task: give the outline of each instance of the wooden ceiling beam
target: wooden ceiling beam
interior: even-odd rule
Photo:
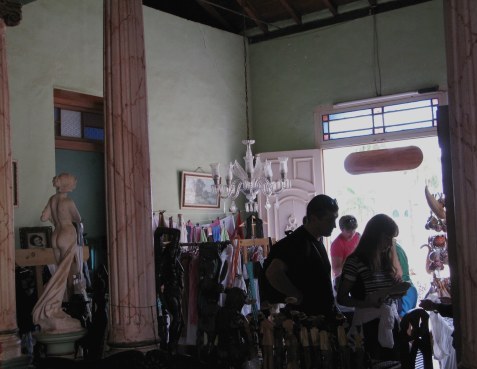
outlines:
[[[260,20],[255,9],[254,8],[247,0],[236,0],[238,4],[242,7],[245,12],[255,23],[259,29],[261,29],[264,34],[268,33],[268,26]]]
[[[227,29],[232,32],[237,32],[237,31],[236,27],[232,26],[224,17],[222,17],[216,9],[208,3],[206,3],[200,0],[196,0],[196,1],[211,17],[215,19]]]
[[[301,25],[302,24],[302,20],[301,15],[298,15],[295,10],[291,7],[288,1],[289,0],[280,0],[280,1],[287,11],[297,24]]]
[[[330,11],[334,16],[336,16],[338,15],[338,11],[337,7],[333,2],[332,0],[321,0],[323,3]]]

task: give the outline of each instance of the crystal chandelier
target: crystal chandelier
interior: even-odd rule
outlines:
[[[250,146],[256,142],[250,139],[249,130],[248,103],[247,58],[247,52],[245,30],[245,23],[244,26],[243,41],[244,53],[245,97],[246,117],[247,139],[242,142],[246,147],[246,153],[244,158],[245,164],[245,171],[236,159],[234,163],[229,163],[228,170],[225,179],[225,184],[221,184],[221,178],[219,170],[219,163],[214,163],[210,164],[214,183],[211,188],[223,199],[232,199],[230,210],[233,214],[237,211],[237,207],[235,203],[236,198],[243,192],[247,200],[245,207],[246,212],[258,212],[257,194],[262,193],[266,198],[266,202],[265,207],[267,210],[271,208],[269,197],[280,194],[283,190],[291,188],[291,182],[287,177],[287,157],[278,157],[279,162],[280,178],[276,181],[272,180],[273,173],[270,160],[261,161],[259,155],[254,156]]]
[[[212,163],[211,166],[214,183],[213,188],[223,200],[230,198],[232,201],[230,209],[231,212],[236,212],[237,208],[234,200],[243,192],[248,202],[244,205],[247,212],[258,212],[258,203],[255,201],[258,194],[261,193],[266,196],[266,202],[265,207],[267,210],[271,208],[269,197],[280,194],[282,191],[291,187],[291,182],[287,177],[287,157],[279,157],[280,169],[280,179],[276,181],[272,180],[273,173],[272,172],[271,162],[267,159],[263,164],[258,154],[254,157],[252,153],[251,146],[256,141],[247,139],[242,141],[246,148],[246,154],[244,158],[245,164],[245,169],[236,161],[233,163],[229,163],[227,174],[225,178],[225,184],[221,184],[221,179],[219,171],[219,163]]]

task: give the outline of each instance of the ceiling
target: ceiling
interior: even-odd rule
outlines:
[[[237,34],[243,34],[244,28],[250,43],[254,43],[305,31],[355,19],[433,0],[143,0],[143,5],[186,19]]]

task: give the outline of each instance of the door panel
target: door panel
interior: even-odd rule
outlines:
[[[288,177],[291,181],[291,189],[285,190],[279,195],[270,197],[271,209],[265,209],[266,198],[262,195],[258,196],[259,208],[259,215],[264,222],[264,230],[265,236],[274,238],[278,240],[284,237],[286,229],[301,225],[303,217],[306,215],[306,207],[310,199],[318,193],[323,193],[322,164],[322,151],[318,149],[312,150],[303,150],[261,153],[260,157],[263,161],[267,159],[272,162],[273,178],[276,181],[279,177],[279,164],[278,157],[284,156],[288,157]]]

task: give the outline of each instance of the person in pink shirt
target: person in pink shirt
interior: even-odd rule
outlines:
[[[342,271],[342,268],[347,257],[355,250],[360,238],[360,234],[356,230],[358,226],[356,218],[351,215],[344,215],[339,220],[339,225],[341,232],[337,238],[332,242],[330,250],[331,262],[333,277],[334,279],[340,275]]]

